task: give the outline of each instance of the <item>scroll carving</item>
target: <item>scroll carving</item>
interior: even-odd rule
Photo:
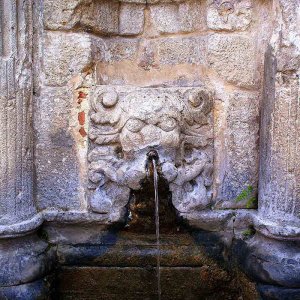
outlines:
[[[141,188],[141,182],[147,176],[145,168],[146,153],[153,148],[159,152],[161,173],[168,181],[172,195],[173,204],[179,212],[189,212],[209,206],[211,199],[213,149],[213,138],[212,113],[213,101],[211,92],[204,88],[140,88],[118,87],[96,87],[91,105],[89,138],[90,144],[88,157],[89,161],[90,203],[93,210],[100,213],[109,213],[113,220],[119,219],[128,201],[131,190],[137,190]]]

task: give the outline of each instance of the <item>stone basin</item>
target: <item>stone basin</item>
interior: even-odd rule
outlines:
[[[158,299],[157,290],[157,282],[156,259],[157,252],[155,235],[144,235],[121,231],[112,236],[102,243],[86,244],[70,244],[58,245],[57,250],[58,261],[61,266],[57,271],[57,298],[62,299]],[[255,285],[248,280],[245,276],[231,268],[229,262],[225,262],[223,255],[226,251],[224,247],[213,234],[204,232],[196,232],[190,233],[186,232],[169,235],[165,234],[161,236],[160,243],[161,279],[162,299],[238,299],[241,295],[246,299],[256,299]]]

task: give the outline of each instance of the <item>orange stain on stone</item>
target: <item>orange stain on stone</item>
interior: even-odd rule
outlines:
[[[81,90],[78,94],[78,98],[83,98],[83,99],[87,97],[87,93],[85,93],[82,91]]]
[[[86,112],[82,111],[78,113],[78,120],[80,125],[84,125],[85,123],[85,113]]]
[[[79,91],[78,94],[78,99],[77,103],[80,104],[81,104],[83,100],[87,97],[87,93],[82,92],[84,91]]]
[[[82,137],[86,137],[87,135],[87,134],[84,128],[82,126],[79,131],[79,132]]]

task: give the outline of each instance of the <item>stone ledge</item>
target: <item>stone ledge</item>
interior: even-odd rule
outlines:
[[[289,289],[281,287],[276,286],[259,284],[257,288],[263,300],[299,300],[300,298],[300,289]]]
[[[245,229],[252,225],[254,226],[256,230],[265,236],[278,240],[294,240],[298,241],[300,238],[300,228],[295,226],[279,225],[269,220],[261,218],[258,214],[257,210],[245,209],[237,209],[235,210],[219,210],[201,211],[191,214],[181,214],[182,217],[188,221],[190,225],[196,228],[209,231],[216,232],[230,231],[235,230],[235,234],[238,234],[238,231]],[[5,238],[9,238],[21,236],[28,234],[34,231],[42,225],[44,221],[49,222],[56,222],[60,224],[87,224],[110,225],[109,216],[104,214],[91,213],[87,211],[69,211],[45,210],[35,215],[32,219],[11,225],[0,225],[0,239]],[[232,224],[234,220],[235,225]]]
[[[43,215],[42,213],[38,213],[30,219],[16,224],[8,225],[1,225],[0,228],[0,239],[3,238],[17,237],[20,236],[25,235],[31,232],[36,230],[38,227],[42,225],[43,221]]]
[[[91,223],[96,224],[109,224],[108,215],[90,213],[85,211],[68,211],[48,210],[44,210],[36,215],[31,219],[16,224],[8,225],[0,225],[0,239],[7,238],[12,238],[26,235],[38,229],[42,225],[44,221],[49,222],[56,222],[66,224],[87,224]]]
[[[229,209],[227,210],[218,210],[202,211],[191,214],[181,214],[183,218],[185,218],[191,226],[202,230],[206,230],[212,232],[217,232],[239,230],[248,228],[253,222],[252,220],[258,211],[251,209]]]
[[[0,287],[0,299],[9,299],[7,300],[14,299],[30,300],[35,299],[50,299],[49,294],[51,290],[51,287],[50,289],[52,279],[51,277],[47,277],[30,283],[13,286],[5,287]]]
[[[262,234],[266,236],[274,239],[283,240],[295,240],[299,241],[300,239],[300,227],[298,226],[293,226],[285,224],[279,224],[271,221],[265,218],[259,217],[261,216],[256,215],[253,220],[254,225],[256,230],[258,231]]]
[[[157,261],[157,250],[156,239],[154,235],[136,234],[124,232],[120,232],[113,236],[104,238],[95,244],[83,243],[85,244],[66,244],[57,246],[57,256],[59,265],[76,266],[95,266],[124,267],[156,267]],[[165,234],[160,236],[160,262],[161,266],[178,267],[199,267],[206,265],[213,264],[213,260],[208,256],[201,243],[195,237],[185,233],[178,233],[170,235]],[[210,256],[213,252],[217,253],[216,256],[221,256],[223,245],[215,239],[214,249],[210,251]],[[214,237],[214,233],[209,233],[210,239]]]
[[[8,287],[33,282],[47,275],[52,271],[56,257],[56,254],[53,249],[49,247],[48,243],[40,239],[37,234],[32,234],[32,235],[10,239],[1,240],[0,253],[0,287]]]
[[[109,216],[106,214],[101,214],[93,213],[86,211],[69,211],[63,212],[65,211],[51,210],[45,210],[43,213],[44,219],[45,221],[50,222],[60,222],[66,224],[66,223],[75,224],[75,223],[80,224],[87,224],[91,223],[98,224],[109,224]]]
[[[210,211],[205,211],[197,212],[189,214],[181,214],[181,215],[191,226],[196,228],[199,229],[213,231],[213,232],[222,231],[227,229],[232,230],[232,220],[235,216],[235,212],[232,210],[217,211],[212,210]]]
[[[235,240],[233,244],[233,257],[242,270],[253,280],[259,283],[279,286],[287,288],[300,288],[300,258],[299,245],[297,242],[283,241],[278,241],[264,236],[258,233],[246,240]]]

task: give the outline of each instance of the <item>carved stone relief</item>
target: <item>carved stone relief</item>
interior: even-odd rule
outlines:
[[[212,197],[211,193],[213,162],[213,124],[212,112],[213,104],[212,93],[206,88],[144,88],[99,86],[95,89],[91,105],[89,137],[90,142],[88,158],[89,162],[89,173],[90,205],[93,211],[100,213],[109,213],[113,221],[120,219],[128,202],[131,190],[139,190],[143,179],[147,176],[145,167],[147,158],[147,152],[151,149],[157,149],[159,156],[159,167],[162,175],[168,181],[172,196],[172,201],[176,209],[180,212],[189,212],[199,209],[204,209],[210,205]]]

